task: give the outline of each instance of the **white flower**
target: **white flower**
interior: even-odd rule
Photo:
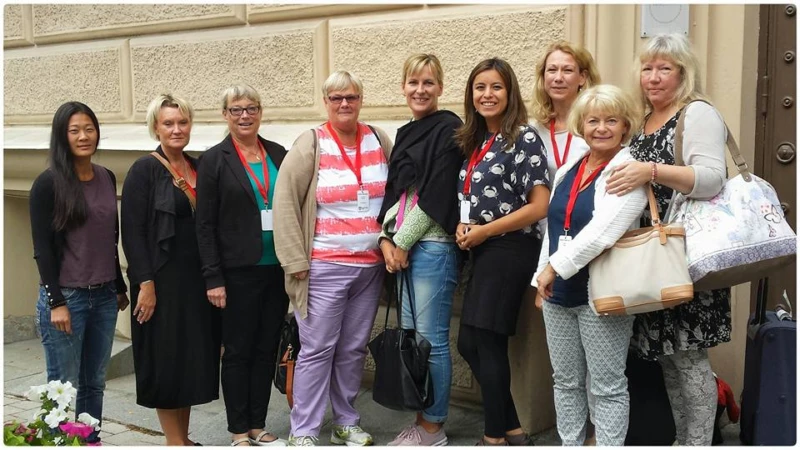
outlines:
[[[93,427],[97,429],[100,422],[98,419],[96,419],[89,414],[85,412],[84,412],[80,414],[79,413],[77,420],[79,422]]]
[[[47,391],[47,385],[41,385],[37,386],[31,386],[29,390],[24,394],[28,399],[32,401],[40,401],[43,394]]]
[[[61,422],[69,419],[66,412],[60,409],[54,409],[46,416],[44,420],[47,425],[52,428],[55,428],[59,426]]]
[[[60,409],[66,408],[70,403],[77,393],[77,390],[72,386],[71,382],[62,383],[56,379],[47,384],[47,397],[57,403]]]
[[[57,445],[57,446],[62,444],[64,440],[63,437],[59,436],[56,436],[54,440],[54,444]]]
[[[36,411],[32,417],[33,422],[34,421],[39,420],[39,419],[42,415],[47,413],[48,411],[44,409],[39,409],[37,412]]]

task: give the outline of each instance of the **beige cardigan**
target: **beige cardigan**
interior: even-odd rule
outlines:
[[[320,160],[319,140],[314,146],[316,128],[303,133],[295,141],[282,163],[276,182],[273,204],[275,251],[285,273],[285,288],[295,310],[300,312],[301,318],[307,318],[308,284],[308,276],[303,280],[297,280],[291,274],[309,270],[317,212],[316,193]],[[388,135],[381,128],[373,127],[381,143],[388,164],[393,144]]]

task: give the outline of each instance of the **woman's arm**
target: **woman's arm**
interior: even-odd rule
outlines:
[[[152,180],[145,160],[136,161],[129,171],[123,186],[121,205],[122,247],[128,262],[128,275],[131,283],[136,284],[155,278],[147,235],[149,211],[153,206],[150,202],[151,198]]]
[[[198,166],[196,186],[197,198],[195,215],[196,219],[196,229],[199,253],[202,263],[202,270],[206,283],[206,288],[210,290],[219,287],[224,287],[225,283],[221,268],[221,259],[219,253],[217,238],[219,198],[219,167],[221,156],[219,149],[215,149],[215,154],[205,154],[203,163]]]
[[[726,169],[725,150],[727,133],[724,121],[716,109],[705,103],[697,102],[685,108],[685,125],[682,146],[682,155],[685,166],[656,163],[656,173],[655,182],[674,189],[690,198],[706,199],[715,196],[722,188],[726,180]],[[651,162],[632,161],[620,165],[609,179],[607,186],[607,193],[621,195],[628,189],[642,185],[652,179],[653,170]]]
[[[307,195],[316,195],[308,190],[314,177],[318,176],[315,172],[315,137],[316,129],[302,134],[295,142],[283,161],[277,177],[273,203],[275,250],[278,258],[286,274],[302,274],[310,269],[303,227],[303,205],[306,200]]]
[[[116,277],[115,282],[118,310],[123,311],[129,303],[129,300],[127,296],[127,287],[121,269],[119,254],[119,246],[120,222],[118,214],[115,218],[115,227],[114,231],[115,235],[115,244],[114,248],[115,264],[115,271]],[[114,192],[114,201],[116,207],[117,189],[116,177],[112,170],[106,168],[107,171],[111,179]]]
[[[40,277],[48,297],[48,302],[51,309],[62,305],[66,305],[66,301],[61,292],[59,282],[59,262],[56,252],[56,233],[53,227],[54,195],[54,188],[52,175],[48,170],[39,175],[31,187],[29,205],[34,254]]]

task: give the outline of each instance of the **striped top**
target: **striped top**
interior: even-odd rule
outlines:
[[[377,138],[364,123],[358,123],[359,129],[362,136],[361,153],[362,166],[361,176],[364,189],[368,191],[370,199],[368,212],[359,212],[357,206],[357,193],[359,189],[356,176],[343,158],[337,145],[325,126],[318,127],[316,131],[319,142],[320,156],[316,194],[317,206],[317,214],[311,259],[353,266],[366,267],[384,263],[382,253],[378,246],[378,239],[381,229],[377,219],[383,200],[388,170],[388,164]],[[344,147],[351,161],[355,162],[356,147]]]

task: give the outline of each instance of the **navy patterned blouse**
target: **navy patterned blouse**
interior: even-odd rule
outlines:
[[[469,199],[471,203],[470,214],[470,223],[482,225],[512,213],[526,204],[529,192],[537,185],[550,186],[547,168],[546,150],[539,135],[530,125],[522,125],[518,139],[508,148],[503,148],[507,141],[500,133],[482,160],[478,162],[472,173]],[[465,199],[463,191],[467,167],[469,160],[465,160],[459,173],[458,192],[459,205]],[[535,223],[521,230],[526,234],[534,232],[537,228]],[[493,134],[488,132],[477,151],[480,151]]]

